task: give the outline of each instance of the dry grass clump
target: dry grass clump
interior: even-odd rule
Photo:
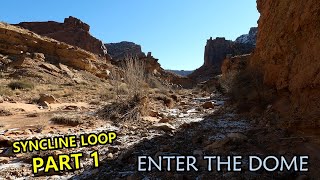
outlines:
[[[0,95],[4,95],[9,96],[13,95],[13,94],[12,90],[7,87],[1,86],[0,87]]]
[[[128,85],[129,89],[129,94],[131,97],[131,98],[135,96],[142,96],[145,94],[146,88],[146,71],[145,62],[137,59],[133,59],[132,58],[125,60],[125,63],[123,71],[124,72],[123,77],[124,82]]]
[[[30,83],[32,82],[24,81],[14,81],[16,82],[12,82],[8,84],[8,87],[12,89],[12,90],[21,89],[25,89],[23,90],[29,89],[29,90],[34,88],[34,84]]]
[[[112,120],[113,121],[139,120],[141,116],[147,114],[148,100],[148,89],[146,86],[146,70],[144,62],[137,59],[130,58],[125,60],[121,70],[111,72],[112,82],[114,89],[113,89],[116,94],[116,101],[102,108],[99,113],[103,118]],[[124,95],[126,96],[119,96]]]
[[[145,115],[147,111],[147,101],[148,101],[146,96],[142,97],[137,95],[127,101],[118,101],[114,102],[111,104],[107,105],[101,109],[98,113],[99,115],[105,119],[108,119],[115,122],[118,122],[130,120],[139,120],[141,116]]]
[[[83,122],[83,121],[77,118],[77,117],[65,115],[58,115],[54,116],[54,117],[50,119],[50,121],[56,124],[65,125],[72,126],[76,126],[84,123]]]
[[[0,116],[9,116],[13,115],[9,110],[1,109],[0,110]]]
[[[148,84],[150,88],[159,89],[164,90],[169,88],[167,87],[165,87],[165,86],[160,80],[155,77],[151,75],[149,75],[147,79],[147,84]]]
[[[107,101],[112,100],[117,98],[117,95],[113,88],[111,88],[107,89],[104,93],[103,91],[100,95],[100,99],[103,101]]]

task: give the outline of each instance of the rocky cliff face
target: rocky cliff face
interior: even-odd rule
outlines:
[[[228,40],[224,38],[219,38],[213,39],[211,38],[207,40],[207,43],[205,47],[204,60],[204,65],[198,69],[193,72],[189,77],[194,78],[192,79],[197,79],[197,81],[202,81],[207,80],[215,76],[216,75],[221,73],[221,66],[224,59],[228,56],[233,56],[237,55],[248,54],[252,52],[255,47],[255,46],[251,44],[247,44],[239,43]]]
[[[108,52],[114,61],[119,61],[124,59],[127,58],[133,57],[142,58],[146,57],[145,53],[142,52],[141,47],[141,46],[132,42],[122,41],[123,42],[115,43],[109,43],[104,45],[108,48]]]
[[[249,34],[245,34],[240,36],[240,37],[237,38],[235,42],[237,43],[241,43],[246,44],[256,45],[256,41],[258,30],[258,28],[257,27],[254,27],[250,28]]]
[[[320,19],[320,4],[318,0],[309,0],[305,1],[295,0],[283,0],[279,1],[267,0],[257,0],[257,6],[261,16],[258,24],[259,30],[257,40],[257,46],[251,64],[257,67],[262,67],[264,74],[264,83],[277,89],[280,94],[286,92],[287,96],[286,100],[283,100],[282,107],[286,107],[282,112],[286,113],[290,110],[290,114],[303,119],[309,120],[309,122],[319,123],[320,111]]]
[[[0,23],[0,53],[15,61],[7,63],[3,62],[5,66],[13,64],[22,64],[26,56],[41,54],[42,58],[51,63],[56,64],[61,63],[67,65],[76,69],[85,70],[92,73],[96,75],[103,74],[103,69],[106,65],[105,61],[100,59],[95,55],[82,49],[78,48],[62,42],[57,41],[53,39],[41,36],[25,29],[10,25],[6,24]]]
[[[76,18],[69,16],[71,17],[64,19],[64,23],[60,23],[52,21],[46,22],[23,22],[16,25],[34,32],[40,35],[49,37],[59,41],[64,42],[71,45],[76,46],[93,53],[98,55],[103,56],[107,53],[107,49],[101,41],[90,35],[89,31],[90,27],[89,25]]]

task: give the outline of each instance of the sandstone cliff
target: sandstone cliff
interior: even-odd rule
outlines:
[[[310,120],[308,122],[319,123],[320,111],[320,42],[320,4],[318,0],[308,0],[304,1],[296,0],[283,0],[279,1],[267,0],[257,0],[257,6],[261,16],[258,24],[259,30],[257,40],[257,46],[252,61],[252,65],[256,67],[262,67],[264,74],[264,82],[268,85],[277,89],[278,93],[283,95],[283,99],[276,108],[284,113],[303,119]]]
[[[64,42],[71,45],[76,46],[93,53],[98,55],[103,56],[107,53],[107,49],[101,41],[90,35],[89,31],[90,27],[89,25],[76,18],[69,16],[71,17],[64,19],[64,23],[60,23],[52,21],[44,22],[23,22],[16,25],[34,32],[40,35],[49,37],[59,41]]]
[[[228,56],[233,56],[237,55],[248,54],[252,52],[255,47],[254,45],[250,44],[237,43],[229,40],[227,40],[224,38],[219,38],[213,39],[211,38],[207,40],[207,43],[205,47],[204,58],[204,62],[203,66],[193,72],[189,77],[193,79],[196,79],[196,81],[204,81],[209,79],[221,73],[221,66],[224,59]]]
[[[99,59],[96,55],[81,49],[53,39],[41,36],[25,29],[10,25],[2,23],[0,23],[0,53],[7,56],[12,59],[16,59],[16,61],[21,61],[22,64],[24,57],[29,56],[33,54],[36,55],[40,53],[43,54],[42,57],[46,61],[55,64],[61,63],[67,65],[76,69],[85,70],[92,73],[97,75],[102,73],[103,74],[100,70],[107,66],[104,60]]]

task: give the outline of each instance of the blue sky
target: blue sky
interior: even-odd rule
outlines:
[[[1,2],[2,6],[0,13],[0,21],[4,21],[10,23],[16,23],[24,21],[46,21],[50,20],[63,22],[64,18],[71,15],[79,18],[91,26],[91,34],[106,43],[110,42],[131,41],[141,45],[144,52],[151,51],[165,69],[190,70],[200,67],[203,63],[203,59],[204,47],[207,39],[211,37],[224,37],[233,40],[240,35],[247,33],[250,27],[257,26],[257,22],[259,15],[256,9],[256,0],[191,0],[97,0],[93,1],[81,0],[56,0],[52,1],[36,0],[29,1],[13,0]]]

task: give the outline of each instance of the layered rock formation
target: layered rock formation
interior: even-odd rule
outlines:
[[[122,41],[123,42],[115,43],[109,43],[104,45],[108,48],[108,52],[114,61],[118,61],[122,60],[126,58],[132,58],[130,57],[137,58],[144,58],[146,57],[145,53],[142,52],[141,47],[141,46],[132,42]]]
[[[85,70],[92,73],[97,75],[102,74],[103,67],[105,62],[97,58],[97,56],[91,53],[81,49],[53,39],[41,36],[25,29],[10,25],[2,23],[0,23],[0,54],[6,55],[8,58],[14,61],[3,64],[6,65],[13,66],[10,64],[17,64],[16,62],[22,64],[26,56],[39,56],[46,61],[55,64],[61,63],[67,65],[76,69]]]
[[[107,49],[101,41],[90,35],[89,31],[91,26],[74,17],[70,16],[70,17],[65,19],[63,23],[56,22],[52,21],[44,22],[23,22],[16,25],[34,32],[40,35],[49,37],[59,41],[64,42],[71,45],[76,46],[93,53],[104,57],[107,53]]]
[[[259,21],[259,30],[257,40],[257,46],[252,61],[252,65],[263,69],[264,77],[264,82],[268,85],[277,89],[280,95],[287,94],[287,96],[283,96],[282,105],[277,108],[284,113],[288,113],[300,119],[310,120],[301,122],[303,123],[308,122],[319,123],[320,111],[320,18],[320,4],[318,0],[309,0],[305,1],[295,0],[283,0],[279,1],[267,0],[257,0],[257,6],[261,15]]]
[[[207,42],[205,49],[204,58],[204,65],[198,69],[193,72],[189,77],[198,81],[204,81],[209,79],[216,75],[221,73],[221,66],[224,59],[228,56],[233,56],[237,55],[248,54],[252,52],[255,47],[254,45],[250,44],[237,43],[229,40],[227,40],[224,38],[218,38],[214,39],[210,38]]]

